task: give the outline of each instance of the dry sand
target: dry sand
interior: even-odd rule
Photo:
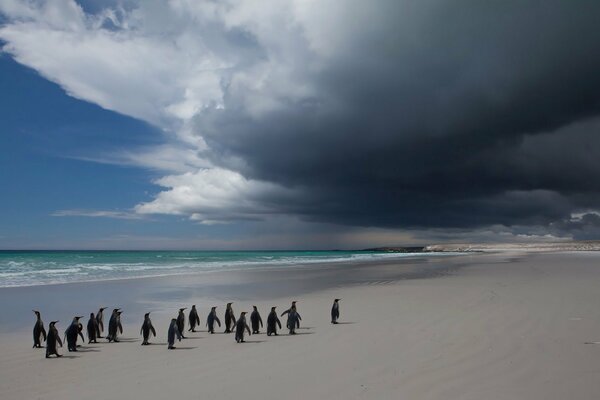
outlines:
[[[329,268],[329,279],[340,274],[361,276],[361,280],[344,278],[341,285],[314,285],[318,291],[307,290],[320,276],[314,270],[278,273],[290,276],[297,284],[291,289],[303,319],[299,335],[272,337],[261,334],[248,337],[246,344],[236,344],[232,335],[197,332],[179,344],[179,350],[166,350],[166,328],[175,303],[156,311],[153,320],[159,335],[152,346],[142,347],[138,334],[142,316],[135,315],[126,320],[124,340],[120,343],[84,345],[77,355],[62,349],[63,358],[46,360],[43,349],[31,349],[31,327],[11,326],[12,316],[3,315],[0,340],[0,399],[138,399],[194,398],[211,399],[544,399],[597,399],[600,395],[600,345],[585,342],[600,342],[600,253],[527,254],[482,254],[438,259],[409,266],[416,269],[437,266],[442,273],[430,273],[410,280],[400,273],[390,280],[390,269],[406,270],[407,265],[374,265],[339,269]],[[282,311],[292,298],[263,288],[253,295],[231,296],[236,314],[258,304],[264,320],[272,303]],[[221,298],[189,293],[189,303],[198,304],[203,322],[209,305]],[[329,324],[329,311],[333,297],[341,297],[341,325]],[[67,297],[86,285],[36,289],[43,294],[62,291]],[[4,309],[11,297],[22,303],[24,290],[0,291]],[[168,301],[164,291],[151,302],[146,298],[142,304],[153,307]],[[137,280],[136,285],[158,291],[154,281]],[[111,293],[117,283],[106,282],[98,285]],[[236,279],[265,276],[252,272]],[[59,323],[61,332],[68,326],[65,318]],[[43,314],[46,326],[52,316]]]

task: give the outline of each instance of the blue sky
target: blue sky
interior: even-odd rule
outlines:
[[[600,45],[596,25],[600,9],[553,0],[541,6],[535,2],[491,4],[461,0],[449,7],[446,2],[331,0],[320,1],[270,0],[187,1],[179,0],[34,1],[0,0],[0,160],[0,248],[323,249],[425,244],[435,242],[600,239],[600,98]]]

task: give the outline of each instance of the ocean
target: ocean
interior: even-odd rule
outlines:
[[[360,261],[364,262],[398,258],[444,255],[446,253],[401,253],[370,251],[0,251],[0,287],[14,287],[44,285],[75,282],[95,281],[175,275],[222,270],[283,267],[322,263],[334,263]]]

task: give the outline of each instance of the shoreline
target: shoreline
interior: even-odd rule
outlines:
[[[124,295],[138,299],[124,310],[124,340],[120,343],[83,344],[80,352],[70,353],[61,348],[62,359],[44,360],[43,349],[31,349],[32,312],[23,308],[28,326],[14,326],[15,320],[2,318],[0,326],[6,332],[0,335],[0,396],[4,399],[74,397],[93,400],[107,397],[161,399],[172,395],[212,399],[263,398],[395,399],[400,398],[494,400],[525,398],[534,400],[595,399],[600,390],[600,347],[589,343],[600,342],[600,318],[597,309],[600,253],[532,253],[513,252],[497,254],[479,254],[415,262],[400,267],[395,263],[297,271],[225,273],[207,281],[179,279],[93,284],[73,284],[59,293],[66,301],[56,308],[61,317],[58,329],[62,333],[78,308],[99,301],[97,295]],[[257,304],[265,321],[269,306],[276,305],[280,314],[295,299],[303,319],[298,335],[288,336],[285,328],[279,337],[267,337],[264,333],[247,337],[245,344],[236,344],[233,335],[222,334],[223,327],[214,335],[207,334],[203,326],[209,306],[215,304],[221,321],[225,300],[234,301],[235,316]],[[198,305],[202,330],[179,343],[176,351],[166,350],[166,327],[179,306]],[[141,309],[150,310],[159,337],[151,338],[152,346],[140,346]],[[333,298],[341,298],[341,325],[330,325],[329,312]],[[40,295],[45,299],[52,299],[54,290],[47,286]],[[21,298],[13,298],[10,306],[20,306]],[[36,290],[14,290],[36,296]],[[46,327],[52,316],[42,313]],[[284,284],[283,291],[269,290]]]

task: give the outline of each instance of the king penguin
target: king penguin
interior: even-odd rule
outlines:
[[[151,312],[149,312],[144,315],[144,321],[141,327],[140,334],[144,335],[143,336],[143,340],[142,345],[149,345],[148,338],[149,340],[150,334],[151,332],[155,338],[156,336],[156,332],[152,324],[152,322],[149,316]]]
[[[36,321],[33,328],[33,339],[34,341],[33,348],[41,348],[41,337],[43,337],[43,341],[47,341],[47,336],[41,316],[40,312],[36,310],[32,310],[36,316]]]
[[[107,308],[102,306],[99,310],[96,315],[97,327],[97,338],[102,338],[102,334],[104,330],[103,319],[103,311]]]
[[[208,331],[212,334],[214,334],[214,323],[217,322],[219,327],[221,327],[221,323],[216,313],[216,306],[213,306],[207,318],[206,327],[207,325]]]
[[[114,308],[109,321],[108,332],[107,338],[109,342],[119,342],[117,337],[119,332],[122,334],[123,330],[121,323],[121,317],[122,311],[118,308]]]
[[[337,321],[339,317],[339,301],[342,299],[334,299],[334,302],[331,311],[331,322],[332,324],[336,324],[338,323]]]
[[[197,306],[193,305],[189,313],[188,318],[190,327],[188,331],[195,332],[195,329],[196,325],[200,326],[200,319],[197,312],[196,307]]]
[[[90,313],[90,317],[88,322],[87,324],[88,344],[93,343],[91,342],[97,343],[98,324],[96,319],[94,313]]]
[[[185,326],[185,317],[184,310],[188,307],[183,307],[185,308],[180,308],[179,311],[177,319],[177,325],[182,338],[185,339],[185,337],[183,334],[183,333]]]
[[[277,326],[278,324],[280,330],[281,328],[281,323],[277,315],[276,308],[274,305],[272,308],[271,306],[271,311],[268,316],[267,321],[267,335],[271,337],[271,334],[278,335],[277,330]]]
[[[232,329],[231,331],[232,326],[235,326],[236,322],[233,309],[232,308],[232,304],[234,303],[227,303],[225,314],[225,326],[226,328],[225,333],[231,333]]]
[[[178,327],[177,321],[174,317],[171,321],[168,331],[168,349],[175,349],[174,342],[175,344],[175,338],[177,338],[180,342],[182,338],[182,337],[181,333]]]
[[[296,305],[297,301],[292,301],[291,307],[282,313],[281,316],[288,314],[288,319],[286,323],[286,325],[289,329],[290,315],[291,311],[295,311],[295,316],[294,318],[296,322],[296,327],[294,328],[299,328],[299,321],[302,320],[302,319],[300,315],[297,311],[297,309]]]
[[[249,327],[246,322],[246,318],[245,316],[246,312],[242,312],[239,317],[236,323],[235,339],[237,343],[244,342],[244,331],[247,330],[250,337],[251,333],[251,332]]]
[[[259,332],[259,323],[261,328],[262,326],[263,328],[263,322],[259,312],[257,308],[257,306],[253,306],[253,310],[250,317],[252,328],[252,334],[258,334]]]
[[[82,340],[85,340],[81,331],[79,320],[83,316],[75,316],[72,321],[72,322],[69,326],[65,331],[65,338],[67,343],[67,347],[69,352],[73,352],[77,351],[77,342],[78,336],[81,336]]]
[[[57,350],[57,342],[62,348],[62,342],[59,334],[55,324],[60,321],[51,321],[49,325],[49,329],[47,337],[46,346],[46,358],[48,358],[52,355],[56,355],[57,357],[61,357]]]

